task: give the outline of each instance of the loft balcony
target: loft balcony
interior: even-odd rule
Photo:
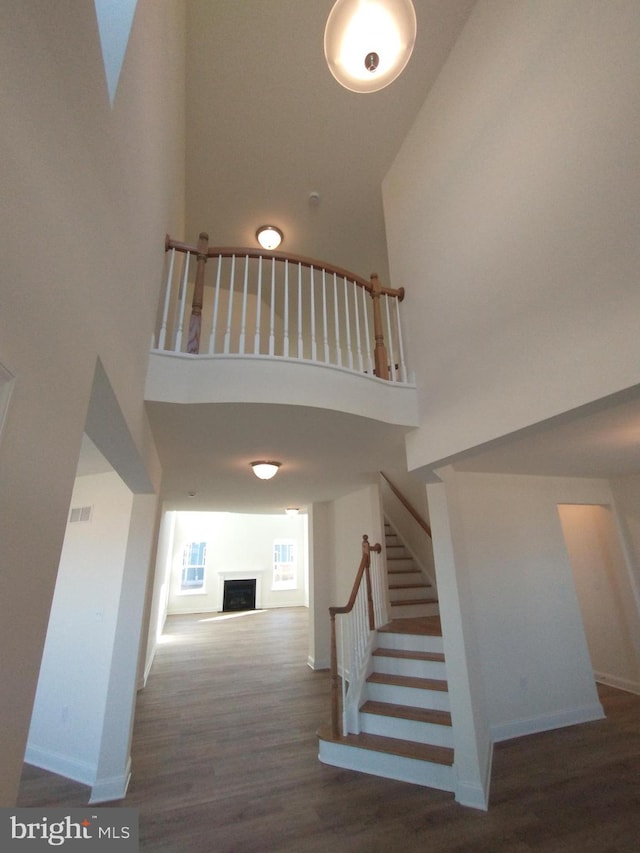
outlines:
[[[322,262],[272,251],[208,246],[208,236],[201,233],[197,245],[187,245],[167,237],[165,278],[152,345],[145,397],[149,401],[173,403],[275,403],[331,409],[408,427],[417,425],[416,390],[406,362],[401,312],[405,289],[385,288],[374,274],[368,281],[353,273]]]

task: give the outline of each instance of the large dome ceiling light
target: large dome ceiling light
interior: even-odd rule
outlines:
[[[411,56],[415,42],[417,27],[415,11],[411,0],[337,0],[328,17],[324,37],[324,52],[330,71],[338,82],[350,91],[361,93],[376,92],[393,82],[404,69]]]
[[[280,244],[283,238],[283,232],[275,226],[271,225],[264,225],[259,228],[256,233],[256,237],[260,245],[265,249],[270,251],[276,249]]]

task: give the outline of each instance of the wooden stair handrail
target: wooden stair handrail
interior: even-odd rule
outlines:
[[[371,546],[365,533],[362,542],[362,556],[349,600],[345,606],[335,606],[329,607],[331,630],[330,642],[331,646],[331,727],[332,735],[337,738],[339,734],[339,696],[340,690],[338,673],[336,632],[335,619],[336,615],[346,614],[352,611],[364,576],[367,590],[367,600],[369,627],[371,631],[375,630],[375,623],[372,588],[370,573],[370,551],[381,553],[382,547],[379,542]]]
[[[389,486],[391,490],[414,519],[427,534],[432,539],[432,534],[430,526],[419,514],[417,511],[409,501],[382,471],[379,472]]]

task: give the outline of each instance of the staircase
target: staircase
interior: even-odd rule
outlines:
[[[391,621],[377,630],[374,650],[371,657],[370,668],[358,714],[359,734],[349,734],[333,738],[328,728],[320,731],[319,759],[328,764],[452,792],[455,788],[453,761],[453,736],[437,598],[433,588],[417,567],[394,530],[387,524],[385,528],[385,541]]]

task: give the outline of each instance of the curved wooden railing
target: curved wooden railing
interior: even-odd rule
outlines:
[[[316,362],[401,383],[408,382],[399,306],[404,298],[404,290],[384,287],[375,273],[367,280],[342,268],[301,256],[249,248],[209,247],[207,234],[202,232],[195,246],[166,237],[167,271],[160,316],[152,347],[156,351],[195,355],[241,355],[279,357]],[[210,282],[205,281],[208,261],[214,261],[215,272]],[[182,255],[182,263],[176,263],[176,255]]]
[[[349,600],[345,606],[334,606],[329,608],[331,627],[330,641],[331,645],[331,730],[333,738],[340,735],[340,677],[338,663],[338,646],[336,624],[336,615],[349,616],[351,621],[345,624],[341,639],[343,734],[347,733],[347,725],[345,716],[346,700],[346,681],[353,683],[368,653],[369,638],[373,631],[386,621],[386,608],[384,592],[384,580],[380,565],[374,577],[371,568],[371,553],[381,554],[381,544],[369,545],[368,535],[363,535],[362,546],[362,556]]]

